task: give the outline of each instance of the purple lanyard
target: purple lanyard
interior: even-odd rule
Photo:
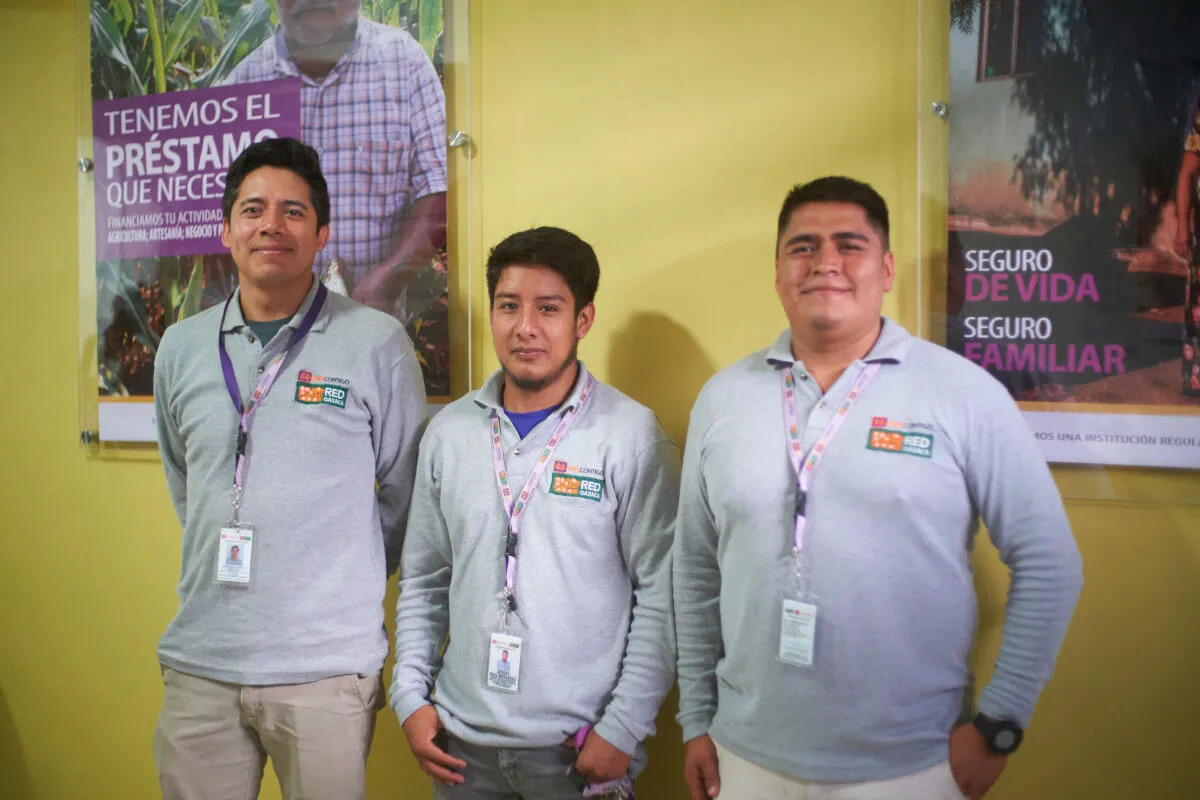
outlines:
[[[813,475],[846,418],[850,409],[881,368],[877,363],[866,366],[850,390],[845,399],[805,458],[802,454],[802,442],[797,415],[794,388],[794,378],[790,367],[781,371],[783,391],[784,421],[788,445],[788,453],[797,481],[795,508],[794,546],[797,557],[803,552],[803,539],[806,526],[805,506]]]
[[[494,410],[491,415],[493,460],[498,486],[508,522],[505,552],[505,578],[504,593],[508,611],[516,611],[516,605],[514,589],[517,563],[516,549],[519,532],[525,514],[543,475],[557,448],[571,427],[590,395],[594,384],[594,378],[587,372],[584,385],[576,404],[567,410],[539,456],[521,492],[519,499],[514,503],[505,466],[499,412]]]
[[[287,348],[277,355],[265,372],[252,394],[249,403],[243,408],[238,384],[233,364],[224,343],[224,323],[229,306],[237,292],[231,293],[222,312],[219,331],[219,353],[224,379],[235,410],[240,416],[236,443],[233,503],[234,522],[237,522],[244,486],[244,471],[246,450],[251,418],[260,401],[266,396],[276,379],[287,356],[306,336],[313,326],[327,296],[327,288],[322,284],[318,284],[317,292],[311,305],[301,321]]]

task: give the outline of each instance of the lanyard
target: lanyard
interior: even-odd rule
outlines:
[[[237,522],[244,485],[244,472],[246,448],[252,415],[260,401],[266,396],[275,381],[288,354],[302,341],[312,328],[327,296],[327,290],[323,284],[318,284],[316,295],[289,344],[272,362],[265,372],[252,394],[248,404],[244,408],[233,364],[224,343],[224,321],[234,293],[227,300],[222,313],[219,331],[219,352],[223,376],[235,410],[240,416],[236,443],[233,506],[234,522]]]
[[[797,480],[795,511],[794,548],[798,557],[803,551],[803,538],[806,527],[805,506],[813,475],[843,423],[851,407],[880,370],[880,364],[870,364],[864,369],[806,457],[802,456],[802,443],[796,409],[794,379],[791,368],[782,370],[783,399],[785,432],[788,443],[788,452]]]
[[[504,595],[508,610],[516,611],[516,603],[514,590],[517,564],[516,547],[521,524],[543,474],[557,448],[569,430],[591,394],[595,379],[588,373],[577,403],[565,413],[538,458],[515,504],[505,467],[499,412],[494,410],[491,415],[493,460],[498,486],[508,522],[505,552],[505,572]]]

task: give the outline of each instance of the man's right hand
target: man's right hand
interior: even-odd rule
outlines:
[[[411,750],[423,771],[437,782],[447,785],[455,785],[463,782],[465,778],[454,769],[461,770],[467,766],[465,761],[451,757],[436,744],[436,739],[442,727],[436,709],[430,704],[421,707],[404,721],[402,726]]]
[[[718,758],[715,745],[710,737],[706,734],[692,739],[685,743],[684,764],[684,778],[690,792],[691,800],[709,800],[718,796],[720,791],[720,782],[718,768]]]

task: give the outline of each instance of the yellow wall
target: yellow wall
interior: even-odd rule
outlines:
[[[463,68],[455,67],[452,107],[473,117],[472,203],[459,199],[456,249],[473,259],[474,301],[456,297],[455,309],[473,308],[473,383],[493,368],[480,273],[484,248],[516,228],[547,223],[571,227],[595,244],[603,266],[598,323],[581,351],[597,374],[655,408],[671,432],[682,439],[691,402],[707,375],[769,341],[785,324],[770,286],[773,218],[790,184],[823,173],[844,172],[872,181],[892,203],[899,279],[887,310],[912,327],[918,322],[917,294],[934,299],[933,280],[917,281],[919,254],[928,278],[938,270],[944,196],[944,131],[917,114],[943,83],[945,12],[934,0],[723,2],[708,0],[470,0],[473,31],[470,101]],[[148,746],[161,695],[153,649],[173,610],[179,534],[154,459],[91,459],[77,446],[79,357],[74,94],[77,62],[70,0],[0,0],[0,215],[8,239],[0,279],[0,346],[9,380],[8,406],[0,418],[0,491],[5,515],[0,577],[0,799],[151,798],[157,793]],[[1197,772],[1200,648],[1200,516],[1195,506],[1107,501],[1069,503],[1088,577],[1084,600],[1027,742],[992,796],[1000,799],[1187,798]],[[429,797],[390,712],[384,712],[368,774],[372,798]],[[1186,498],[1200,485],[1192,475],[1058,472],[1070,494]],[[977,559],[981,597],[980,669],[995,657],[1006,577],[993,552],[985,546]],[[678,732],[665,711],[642,790],[650,800],[681,798]],[[455,155],[455,186],[466,188],[465,155]],[[927,12],[918,60],[917,1]],[[925,158],[916,159],[920,118]],[[471,208],[470,245],[462,221]]]

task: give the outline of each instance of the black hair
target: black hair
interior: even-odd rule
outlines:
[[[288,170],[296,174],[306,182],[310,191],[310,201],[316,213],[318,230],[330,223],[330,201],[327,183],[321,171],[319,157],[315,149],[293,138],[284,137],[257,142],[244,150],[229,167],[222,199],[223,220],[228,222],[242,183],[249,174],[262,167],[274,167]]]
[[[486,266],[486,279],[490,303],[494,303],[496,288],[501,275],[507,267],[515,265],[543,266],[559,274],[567,285],[574,299],[576,315],[583,307],[593,302],[599,281],[599,264],[593,248],[578,236],[561,228],[544,226],[511,234],[491,249]]]
[[[889,215],[886,201],[871,185],[844,176],[827,176],[793,187],[786,196],[778,218],[776,251],[794,212],[803,205],[822,202],[849,203],[861,207],[865,213],[868,221],[879,235],[885,252],[889,249]]]

